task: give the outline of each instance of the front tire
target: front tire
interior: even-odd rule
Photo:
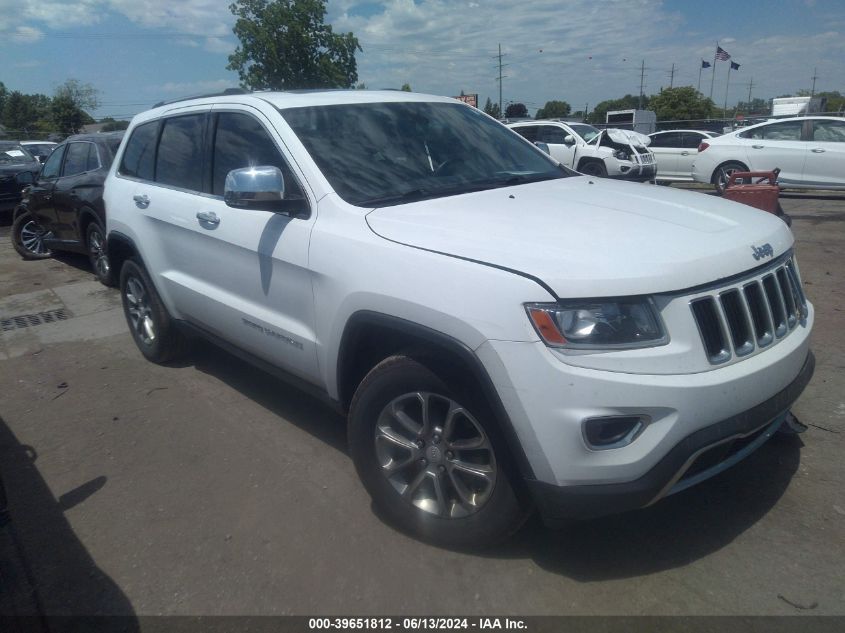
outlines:
[[[711,181],[715,187],[717,195],[723,195],[731,174],[737,171],[748,171],[748,168],[744,164],[737,162],[728,162],[718,167],[714,173]]]
[[[116,285],[115,275],[111,269],[107,253],[106,242],[103,229],[95,222],[91,222],[86,231],[86,247],[90,264],[96,276],[101,283],[107,286],[112,287]]]
[[[591,161],[582,165],[579,171],[585,175],[597,177],[607,177],[607,172],[606,168],[603,163],[596,161]]]
[[[497,435],[489,408],[462,389],[452,389],[423,364],[407,356],[391,356],[371,370],[358,387],[350,407],[348,432],[350,452],[361,480],[380,512],[390,523],[421,539],[450,547],[485,547],[504,540],[520,527],[527,515],[511,483],[509,457]]]
[[[162,364],[173,361],[184,355],[187,347],[185,336],[177,329],[176,325],[169,315],[143,266],[136,259],[128,259],[123,264],[120,275],[120,291],[125,317],[134,341],[141,352],[147,359],[155,363]]]
[[[44,244],[44,239],[50,236],[50,232],[40,225],[30,212],[26,211],[19,214],[12,224],[11,237],[13,246],[23,259],[30,260],[37,260],[49,258],[52,254],[51,250]]]

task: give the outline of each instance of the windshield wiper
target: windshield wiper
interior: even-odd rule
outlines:
[[[368,199],[360,202],[357,206],[375,206],[388,205],[406,202],[411,202],[425,199],[429,197],[435,197],[440,194],[427,189],[417,188],[393,195]]]

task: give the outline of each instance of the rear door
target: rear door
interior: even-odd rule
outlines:
[[[819,187],[845,188],[845,120],[813,119],[811,122],[809,147],[803,173],[803,181],[806,186]]]
[[[674,131],[668,131],[655,134],[651,136],[652,140],[648,148],[654,155],[657,165],[657,177],[676,178],[679,170],[678,165],[678,158],[680,153],[681,133]]]
[[[692,166],[698,152],[698,148],[701,142],[707,138],[704,134],[692,131],[685,131],[680,133],[680,141],[676,168],[678,177],[688,180],[692,180]]]

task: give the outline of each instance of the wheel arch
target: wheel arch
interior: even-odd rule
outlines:
[[[585,165],[595,163],[605,166],[604,160],[598,157],[590,156],[585,157],[580,158],[575,171],[579,171]]]
[[[118,275],[124,262],[131,257],[137,257],[142,264],[139,251],[131,238],[119,232],[113,231],[108,234],[106,244],[109,261],[112,268]]]
[[[86,235],[88,227],[92,222],[97,223],[105,233],[105,227],[95,210],[86,205],[81,207],[79,213],[78,228],[80,243],[86,245]]]
[[[467,345],[449,335],[402,318],[370,311],[359,311],[351,316],[347,322],[341,339],[337,362],[337,388],[340,407],[347,410],[357,387],[369,371],[385,358],[398,353],[406,353],[431,364],[431,369],[440,375],[446,374],[456,380],[468,380],[472,388],[477,389],[488,404],[493,414],[493,421],[522,477],[533,479],[534,473],[515,430],[493,383],[479,358]]]
[[[721,162],[715,167],[711,175],[710,184],[717,184],[717,180],[719,172],[724,166],[734,163],[740,165],[745,171],[749,171],[749,168],[744,161],[735,159],[730,159]]]

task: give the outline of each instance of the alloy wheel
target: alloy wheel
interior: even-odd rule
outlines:
[[[128,278],[126,282],[125,296],[127,301],[127,308],[133,329],[142,342],[149,346],[156,340],[156,331],[148,295],[142,282],[134,276]]]
[[[37,255],[45,255],[50,253],[50,249],[44,244],[44,240],[50,233],[34,220],[30,220],[21,228],[20,237],[20,241],[24,248],[30,252]]]
[[[108,278],[110,270],[109,262],[105,248],[103,237],[99,230],[92,230],[90,234],[89,243],[89,253],[95,269],[96,274],[102,279]]]
[[[490,498],[497,479],[497,466],[492,445],[483,428],[467,409],[452,399],[431,392],[412,392],[400,396],[389,403],[382,411],[375,426],[375,452],[383,475],[398,493],[407,501],[426,512],[444,518],[461,518],[479,511]]]

